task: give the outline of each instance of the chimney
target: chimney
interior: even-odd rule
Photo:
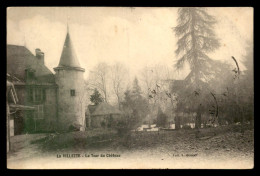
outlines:
[[[44,53],[38,48],[36,49],[35,50],[35,54],[37,59],[40,63],[44,64]]]

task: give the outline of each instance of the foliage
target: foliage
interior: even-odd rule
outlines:
[[[122,110],[124,111],[126,120],[129,126],[129,128],[134,129],[141,125],[148,112],[148,102],[141,94],[141,89],[138,83],[138,79],[136,78],[135,77],[133,84],[132,90],[127,90],[125,93],[124,101],[122,103]]]
[[[202,8],[196,7],[189,8],[185,7],[186,8],[179,8],[178,13],[179,14],[177,27],[175,27],[175,34],[179,39],[177,43],[178,49],[175,51],[177,56],[180,56],[175,66],[178,70],[179,69],[183,68],[185,62],[189,63],[191,71],[185,80],[185,87],[183,91],[179,94],[179,102],[178,100],[179,107],[184,106],[178,109],[187,109],[191,110],[191,107],[197,110],[197,122],[196,124],[200,126],[201,120],[199,115],[201,110],[203,106],[202,104],[210,92],[209,85],[209,81],[215,73],[214,72],[215,68],[218,68],[215,65],[216,61],[213,61],[206,53],[212,52],[217,49],[220,45],[214,33],[213,26],[216,22],[215,18],[207,13],[206,8]]]
[[[161,109],[161,108],[158,109],[157,120],[157,127],[164,127],[165,128],[167,124],[167,118],[166,114],[163,113]]]
[[[123,64],[119,63],[115,63],[111,68],[111,80],[113,92],[116,96],[117,100],[117,102],[120,109],[120,103],[122,100],[124,88],[127,81],[128,71],[126,67]]]
[[[118,62],[112,65],[106,64],[108,63],[101,62],[96,65],[92,70],[90,70],[89,76],[87,81],[88,85],[88,90],[92,92],[95,88],[99,91],[102,96],[102,97],[105,102],[109,102],[113,104],[117,101],[118,105],[119,105],[123,98],[123,94],[127,83],[128,72],[128,68],[122,63]]]
[[[225,93],[225,97],[221,100],[223,100],[221,104],[224,112],[225,114],[226,119],[229,123],[251,121],[253,120],[254,112],[254,96],[253,75],[253,52],[252,45],[249,45],[247,49],[248,53],[244,57],[244,65],[246,66],[246,70],[242,72],[241,72],[239,76],[233,76],[233,80],[229,82],[226,83],[226,87],[227,89]],[[233,75],[238,73],[235,72]],[[235,65],[234,63],[234,67],[236,67]]]
[[[191,67],[191,70],[198,72],[198,68],[206,63],[211,60],[206,54],[213,51],[219,47],[219,43],[214,33],[213,26],[216,22],[215,18],[207,13],[205,8],[194,7],[190,8],[184,7],[186,8],[180,8],[178,11],[179,16],[178,21],[178,25],[175,29],[175,35],[180,38],[177,43],[178,47],[176,51],[175,51],[177,55],[183,54],[181,56],[176,64],[176,68],[182,68],[184,63],[184,62],[188,61]]]
[[[103,102],[103,100],[100,93],[99,92],[95,87],[93,94],[90,96],[90,101],[96,105],[101,104],[99,103]]]
[[[108,101],[109,93],[109,88],[108,90],[109,84],[109,74],[110,72],[109,67],[110,66],[105,63],[99,63],[90,73],[88,83],[89,81],[89,86],[93,89],[97,89],[102,95],[103,100],[106,102]]]

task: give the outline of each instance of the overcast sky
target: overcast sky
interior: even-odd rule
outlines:
[[[67,30],[67,18],[69,15],[69,25],[72,41],[81,66],[86,69],[85,78],[88,78],[88,73],[98,62],[106,62],[111,65],[117,60],[129,66],[132,75],[138,74],[140,69],[146,66],[151,66],[159,64],[164,64],[172,67],[176,60],[175,52],[177,39],[172,29],[177,25],[177,8],[156,8],[140,7],[136,8],[114,7],[45,7],[32,7],[26,8],[16,7],[8,8],[7,15],[7,44],[24,45],[34,54],[36,48],[40,48],[45,54],[45,63],[51,71],[58,65]],[[221,47],[214,53],[210,55],[213,59],[217,59],[232,63],[231,56],[235,56],[241,63],[247,45],[247,41],[253,39],[253,8],[209,8],[209,13],[215,16],[219,22],[216,25],[216,33],[221,43]],[[180,79],[186,75],[188,71],[187,68],[184,72],[174,73],[173,78]]]

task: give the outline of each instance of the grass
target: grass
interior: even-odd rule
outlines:
[[[101,148],[104,143],[108,142],[117,136],[115,130],[109,129],[106,130],[102,129],[95,129],[91,130],[88,130],[84,132],[80,132],[80,131],[66,133],[56,134],[58,133],[49,135],[44,138],[32,141],[31,143],[34,144],[40,144],[42,150],[47,151],[54,151],[62,149],[72,149],[92,148]]]
[[[162,148],[168,151],[191,151],[204,153],[205,152],[218,152],[220,151],[225,152],[231,150],[237,152],[253,152],[253,126],[245,124],[246,125],[232,125],[213,128],[200,129],[199,132],[194,129],[183,129],[176,131],[145,132],[134,132],[129,135],[122,136],[117,134],[117,131],[112,129],[98,129],[88,130],[84,132],[73,132],[60,134],[50,135],[42,139],[31,141],[35,144],[39,144],[42,151],[53,151],[66,150],[70,151],[89,150],[114,150],[118,151],[129,150],[127,151],[142,149],[146,150],[158,148]]]

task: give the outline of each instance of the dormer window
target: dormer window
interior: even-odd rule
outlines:
[[[35,70],[30,68],[29,68],[25,70],[26,74],[26,80],[33,80],[35,77]]]
[[[70,92],[70,94],[71,96],[75,96],[75,89],[71,89]]]

